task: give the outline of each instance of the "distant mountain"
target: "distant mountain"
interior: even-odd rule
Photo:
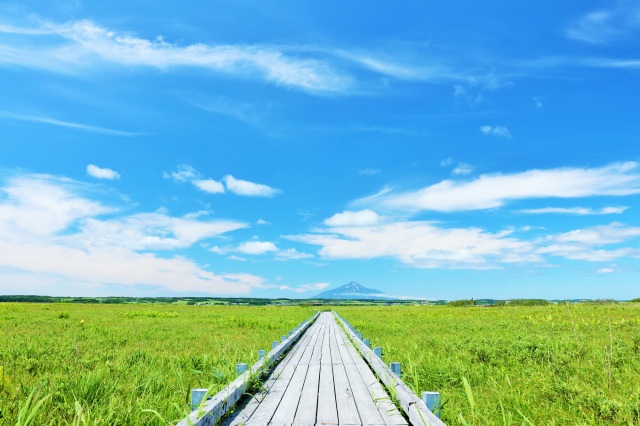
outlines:
[[[348,299],[355,300],[353,299],[362,300],[364,299],[369,300],[393,300],[397,299],[378,290],[367,288],[356,282],[351,282],[340,287],[322,292],[311,299]]]

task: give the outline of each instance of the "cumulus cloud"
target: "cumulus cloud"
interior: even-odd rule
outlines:
[[[224,193],[225,191],[223,184],[221,182],[210,179],[201,179],[199,180],[195,180],[192,182],[194,186],[203,191],[211,194]]]
[[[281,250],[276,253],[276,258],[279,260],[291,260],[307,259],[315,257],[312,254],[298,251],[294,248],[287,249]]]
[[[379,215],[373,211],[368,209],[354,212],[352,211],[343,211],[342,213],[338,213],[324,220],[325,225],[336,227],[343,226],[363,226],[372,225],[378,223],[381,219]]]
[[[248,181],[234,178],[232,175],[228,175],[223,178],[223,180],[228,191],[232,192],[238,195],[247,196],[272,197],[281,192],[280,190],[263,184],[255,183]]]
[[[87,174],[93,177],[101,179],[114,180],[120,178],[120,174],[117,172],[109,168],[101,168],[93,164],[89,164],[86,169]]]
[[[0,46],[3,53],[1,60],[6,63],[69,73],[103,63],[129,67],[150,67],[166,70],[178,68],[203,68],[213,72],[264,80],[274,84],[310,92],[340,92],[348,90],[351,85],[351,78],[334,68],[327,62],[310,57],[305,59],[299,55],[288,55],[285,48],[262,45],[209,45],[200,43],[182,46],[165,41],[162,37],[151,39],[141,38],[129,33],[122,33],[108,29],[88,20],[60,24],[48,22],[30,28],[5,25],[0,26],[0,33],[11,34],[10,42]]]
[[[178,182],[184,182],[193,181],[201,177],[195,168],[187,164],[179,164],[174,171],[170,172],[166,172],[163,174],[164,178],[171,179]]]
[[[173,172],[166,172],[162,175],[167,179],[171,179],[177,182],[189,182],[201,191],[211,194],[219,194],[228,191],[237,195],[245,196],[272,197],[280,193],[280,190],[266,185],[239,179],[237,179],[231,175],[227,175],[220,181],[208,178],[203,178],[201,174],[192,166],[185,164],[180,164]]]
[[[543,259],[535,253],[535,245],[509,236],[510,232],[490,233],[478,228],[445,228],[426,221],[390,221],[385,223],[365,226],[330,226],[326,229],[307,234],[287,236],[291,240],[313,245],[320,246],[319,254],[326,259],[355,259],[394,258],[409,266],[420,268],[460,268],[479,269],[492,268],[503,263],[539,262]]]
[[[445,180],[433,185],[420,189],[401,192],[387,187],[375,195],[357,200],[354,204],[360,206],[365,205],[385,209],[412,212],[428,210],[445,212],[496,208],[505,205],[508,201],[541,198],[575,198],[595,196],[624,196],[640,193],[640,176],[637,162],[628,162],[613,164],[596,168],[562,168],[543,170],[531,170],[519,173],[507,174],[486,174],[470,181]]]
[[[251,242],[246,242],[238,246],[236,250],[241,253],[253,255],[260,255],[265,254],[271,252],[275,252],[279,251],[279,250],[274,243],[270,242],[254,241],[249,241]]]
[[[64,294],[72,286],[74,293],[85,293],[90,288],[116,286],[133,288],[143,286],[178,292],[200,292],[214,294],[247,294],[264,283],[264,278],[247,274],[216,274],[205,269],[192,260],[181,255],[172,255],[171,250],[190,247],[195,243],[246,227],[245,223],[230,221],[203,220],[200,214],[174,218],[163,211],[148,213],[125,214],[90,197],[91,191],[99,188],[68,179],[44,175],[21,175],[7,178],[0,188],[0,282],[20,282],[22,292],[35,288],[47,294]]]
[[[500,126],[485,125],[480,127],[480,131],[484,134],[498,137],[511,138],[512,136],[508,128]]]

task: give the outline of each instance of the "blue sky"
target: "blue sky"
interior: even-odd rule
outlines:
[[[366,2],[222,1],[184,5],[168,1],[136,2],[30,1],[0,2],[0,294],[160,296],[164,295],[306,297],[353,280],[396,296],[434,299],[543,297],[548,298],[640,298],[640,220],[640,139],[640,3],[632,1],[534,2]]]

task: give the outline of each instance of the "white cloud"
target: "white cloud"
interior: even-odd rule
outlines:
[[[43,175],[21,175],[8,178],[1,188],[4,197],[0,197],[0,283],[12,278],[24,284],[20,291],[29,291],[32,287],[45,294],[85,293],[97,287],[122,286],[132,288],[143,286],[176,292],[198,292],[220,294],[246,294],[263,284],[264,279],[248,274],[214,274],[186,257],[158,251],[189,247],[199,241],[247,226],[239,222],[198,220],[192,216],[172,217],[162,211],[129,215],[124,214],[84,195],[99,188],[67,179]]]
[[[131,132],[112,129],[67,121],[56,119],[51,117],[32,115],[27,115],[11,113],[6,111],[0,111],[0,118],[6,118],[19,121],[31,122],[45,124],[60,127],[70,128],[87,132],[128,137],[145,135],[145,133],[139,132]],[[0,51],[2,47],[0,44]]]
[[[438,183],[421,189],[402,192],[387,188],[375,195],[358,200],[353,204],[375,206],[379,209],[387,209],[414,212],[428,210],[447,212],[454,211],[487,209],[501,207],[509,201],[538,198],[575,198],[595,196],[624,196],[640,193],[640,176],[637,163],[633,162],[613,164],[597,168],[563,168],[544,170],[530,170],[522,173],[482,175],[472,181],[461,181],[445,180]]]
[[[163,174],[164,178],[171,179],[178,182],[184,182],[193,181],[199,179],[200,175],[195,168],[189,165],[185,164],[178,165],[176,170],[169,173],[166,172]]]
[[[14,64],[63,72],[75,72],[79,69],[103,63],[107,63],[130,67],[152,67],[164,70],[183,67],[204,68],[215,72],[262,79],[275,84],[294,88],[309,92],[340,92],[348,90],[351,85],[351,78],[334,69],[326,62],[311,58],[300,58],[301,55],[290,56],[285,53],[286,48],[261,45],[218,45],[194,44],[183,46],[166,42],[160,36],[154,40],[137,37],[131,34],[116,32],[100,26],[90,20],[68,22],[64,24],[47,23],[31,28],[22,28],[14,26],[0,26],[0,33],[13,34],[12,43],[1,46],[3,52],[2,61]]]
[[[640,237],[640,227],[636,227],[628,226],[624,224],[616,222],[610,224],[575,230],[554,236],[552,240],[563,243],[577,243],[585,245],[600,245],[621,243],[629,239]]]
[[[312,291],[319,291],[324,289],[330,286],[330,283],[321,283],[304,284],[296,287],[292,287],[287,285],[279,285],[277,289],[284,291],[293,291],[298,293],[302,293]]]
[[[619,214],[623,213],[629,207],[621,206],[611,206],[597,209],[578,207],[563,208],[557,207],[550,207],[519,210],[518,213],[535,214],[562,214],[585,215],[596,215]]]
[[[295,248],[290,248],[288,249],[281,250],[276,253],[276,258],[280,260],[295,260],[312,258],[315,257],[311,254],[297,251]]]
[[[441,160],[440,163],[441,167],[446,167],[451,165],[454,164],[454,160],[452,157],[448,157],[448,158]]]
[[[430,222],[418,221],[398,221],[366,226],[342,226],[332,227],[309,234],[289,236],[285,238],[308,244],[320,246],[320,256],[329,259],[369,259],[385,257],[394,258],[407,265],[420,268],[461,268],[480,269],[491,268],[503,263],[538,262],[543,259],[534,252],[536,247],[528,242],[520,241],[515,238],[508,237],[509,231],[493,234],[477,228],[441,228]]]
[[[596,273],[605,274],[612,273],[616,271],[615,269],[607,267],[604,267],[597,270],[596,269]]]
[[[221,182],[210,179],[201,179],[192,181],[193,185],[199,189],[205,192],[213,194],[224,193],[225,191],[223,184]]]
[[[272,197],[280,193],[280,190],[269,186],[235,178],[231,175],[228,175],[223,178],[224,182],[228,191],[232,192],[238,195],[249,196]]]
[[[245,254],[256,255],[262,255],[271,252],[278,252],[279,250],[274,243],[270,242],[250,241],[251,242],[246,242],[238,246],[236,250],[240,252]]]
[[[113,170],[109,168],[101,168],[92,164],[89,164],[86,169],[86,171],[89,175],[101,179],[114,180],[120,178],[120,174]]]
[[[584,15],[575,23],[568,28],[565,33],[570,38],[592,44],[608,44],[614,41],[627,39],[634,41],[633,36],[640,28],[640,6],[635,2],[618,2],[613,8],[592,11]]]
[[[354,211],[344,211],[324,220],[325,225],[336,227],[345,226],[362,226],[373,225],[379,222],[381,218],[378,214],[371,210]]]
[[[512,136],[508,128],[500,126],[485,125],[480,127],[480,130],[483,134],[488,135],[499,137],[511,138]]]
[[[475,167],[467,163],[463,162],[461,162],[452,170],[452,174],[457,175],[467,175],[473,172],[473,171]]]

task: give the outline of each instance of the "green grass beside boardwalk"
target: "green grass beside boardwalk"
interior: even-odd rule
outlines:
[[[640,303],[585,303],[580,304],[552,304],[545,306],[509,306],[489,308],[411,307],[344,307],[335,309],[371,341],[372,346],[382,346],[384,362],[402,362],[403,380],[419,395],[426,390],[442,392],[443,419],[447,424],[504,425],[640,425]],[[471,395],[464,390],[463,377],[469,382]]]
[[[33,391],[37,400],[49,395],[40,408],[33,424],[43,425],[74,424],[163,424],[151,410],[173,423],[187,414],[190,388],[211,387],[215,393],[234,378],[236,362],[255,362],[258,349],[269,349],[272,343],[319,309],[336,309],[377,346],[383,346],[385,362],[401,361],[405,382],[419,394],[423,389],[442,392],[443,419],[447,424],[504,425],[638,425],[640,416],[640,303],[588,303],[535,306],[460,307],[444,306],[367,306],[360,302],[351,306],[218,306],[191,306],[184,304],[160,304],[0,303],[0,425],[22,424],[17,419]],[[465,390],[463,378],[468,381],[470,393]]]

